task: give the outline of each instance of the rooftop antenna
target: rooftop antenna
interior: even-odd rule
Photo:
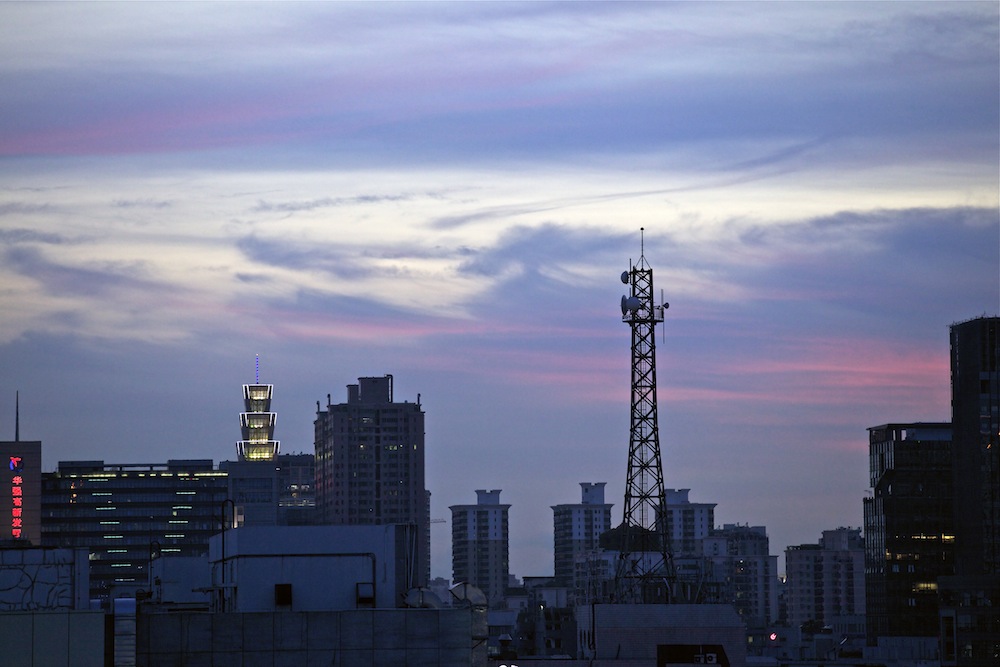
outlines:
[[[19,390],[16,394],[15,420],[15,442],[19,442]]]
[[[255,384],[259,384],[259,354],[255,354]]]

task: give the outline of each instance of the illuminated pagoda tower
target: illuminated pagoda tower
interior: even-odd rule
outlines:
[[[245,412],[240,414],[242,437],[243,439],[237,442],[237,450],[240,461],[274,461],[279,451],[280,442],[273,439],[277,413],[270,411],[273,385],[259,383],[259,356],[256,360],[256,371],[255,384],[243,385]]]
[[[277,414],[271,411],[272,385],[259,383],[259,356],[255,360],[256,367],[255,384],[243,384],[244,410],[240,415],[242,440],[237,442],[238,461],[220,461],[219,468],[228,474],[228,498],[232,503],[232,514],[227,512],[224,521],[229,527],[248,526],[272,526],[278,524],[279,491],[278,486],[278,463],[277,459],[280,443],[273,438]]]
[[[663,315],[668,303],[655,304],[653,292],[653,272],[646,260],[642,247],[639,260],[621,275],[622,282],[630,287],[630,294],[621,298],[622,321],[629,325],[632,333],[631,356],[631,420],[629,454],[623,520],[616,541],[620,555],[616,575],[616,601],[622,603],[660,603],[673,601],[674,570],[664,530],[665,494],[659,442],[656,389],[655,354],[655,326],[663,321]]]

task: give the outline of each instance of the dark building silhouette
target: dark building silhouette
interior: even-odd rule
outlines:
[[[102,461],[61,461],[56,472],[42,474],[42,545],[50,547],[86,547],[90,554],[90,585],[92,598],[107,601],[109,597],[128,596],[150,588],[149,567],[152,558],[160,555],[199,556],[207,554],[209,537],[219,531],[227,493],[227,473],[214,469],[212,460],[171,460],[164,464],[106,464]]]
[[[960,538],[956,544],[956,575],[1000,574],[1000,443],[997,438],[1000,427],[1000,372],[998,368],[1000,317],[984,317],[952,325],[950,330],[951,346],[952,416],[956,530]]]
[[[17,439],[13,441],[0,442],[0,513],[3,523],[0,532],[0,545],[9,542],[23,545],[31,544],[37,546],[41,544],[41,441],[24,441]]]
[[[866,608],[867,640],[869,645],[876,646],[880,637],[934,637],[938,635],[937,578],[952,573],[955,542],[952,501],[953,491],[951,472],[951,431],[949,423],[914,423],[910,424],[887,424],[869,428],[869,462],[872,496],[864,499]]]
[[[458,583],[470,583],[485,594],[491,608],[502,608],[509,579],[509,504],[500,503],[500,489],[488,490],[476,490],[477,505],[454,505],[449,508],[452,514],[452,558],[453,582]]]
[[[16,394],[14,441],[0,441],[0,516],[2,520],[0,527],[0,545],[8,544],[20,546],[41,545],[41,441],[25,441],[20,439],[20,424],[19,393]]]
[[[425,585],[430,578],[429,494],[425,487],[424,415],[418,399],[416,403],[393,401],[393,377],[388,375],[382,377],[361,377],[357,384],[349,385],[347,403],[331,404],[329,395],[326,410],[321,410],[318,401],[315,428],[316,505],[320,523],[334,525],[362,525],[407,524],[413,527],[414,560],[412,564],[413,585]]]
[[[316,523],[315,472],[315,458],[313,454],[297,453],[299,454],[279,454],[276,460],[277,468],[278,498],[278,525],[312,525]]]
[[[942,578],[939,582],[940,604],[941,664],[945,666],[985,667],[1000,664],[1000,565],[1000,361],[1000,317],[981,317],[950,326],[951,357],[954,499],[956,544],[954,576]]]

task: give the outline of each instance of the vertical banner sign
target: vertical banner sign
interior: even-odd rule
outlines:
[[[22,457],[16,456],[9,456],[9,469],[13,474],[11,482],[11,497],[12,501],[11,512],[11,536],[15,539],[20,539],[22,534],[22,515],[23,491],[22,487],[23,481],[21,474],[23,468]]]

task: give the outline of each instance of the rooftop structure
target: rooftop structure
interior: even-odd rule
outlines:
[[[280,442],[273,439],[276,420],[276,414],[270,410],[273,388],[273,384],[243,384],[244,410],[240,415],[242,438],[237,444],[237,452],[240,461],[273,461],[280,449]]]

